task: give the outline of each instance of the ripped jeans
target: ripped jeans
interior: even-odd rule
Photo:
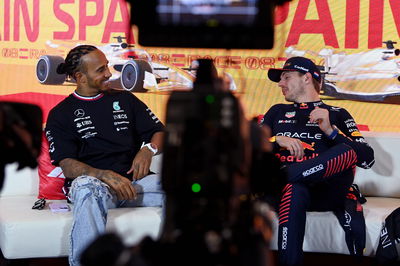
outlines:
[[[145,177],[132,183],[136,190],[138,197],[134,200],[125,200],[121,201],[117,200],[117,196],[111,192],[108,185],[96,178],[89,176],[80,176],[73,180],[69,194],[69,197],[74,205],[73,210],[73,220],[70,238],[70,244],[69,265],[76,266],[80,265],[79,259],[82,251],[94,240],[101,234],[105,232],[108,209],[112,208],[127,207],[152,207],[164,205],[164,194],[161,188],[161,181],[160,176],[156,174],[152,174]]]

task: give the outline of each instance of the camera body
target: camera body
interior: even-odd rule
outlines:
[[[200,90],[195,90],[191,92],[173,92],[167,105],[166,130],[163,154],[162,185],[167,197],[165,223],[160,242],[178,252],[197,258],[195,262],[191,261],[191,265],[266,265],[265,260],[268,243],[254,227],[254,219],[257,214],[250,196],[250,178],[246,169],[245,139],[243,135],[241,112],[237,98],[229,92],[223,92],[204,87]],[[176,259],[173,263],[178,263],[183,261]]]
[[[166,133],[164,143],[162,173],[162,186],[167,196],[166,213],[167,224],[172,223],[174,228],[182,230],[192,230],[194,223],[204,226],[204,230],[221,228],[223,221],[227,222],[230,209],[230,200],[234,193],[233,182],[235,172],[243,159],[243,143],[240,132],[238,100],[231,94],[222,92],[173,92],[168,103],[166,119]]]
[[[240,130],[238,100],[230,93],[220,92],[177,92],[172,93],[168,103],[166,115],[166,135],[164,144],[163,177],[163,188],[167,194],[197,197],[207,196],[218,197],[229,197],[231,193],[230,188],[231,176],[237,166],[241,161],[243,145]],[[192,190],[192,185],[196,183],[202,187],[197,192]]]

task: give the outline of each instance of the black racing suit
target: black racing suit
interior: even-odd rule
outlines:
[[[353,118],[345,109],[326,105],[321,101],[316,102],[274,105],[265,115],[261,123],[270,127],[273,136],[285,136],[302,140],[305,154],[303,158],[297,158],[291,155],[289,151],[274,144],[274,153],[286,170],[288,183],[283,190],[279,211],[279,233],[278,240],[279,260],[282,265],[298,265],[302,263],[303,252],[302,248],[304,236],[306,216],[306,211],[332,211],[343,208],[345,199],[349,189],[354,179],[355,166],[370,168],[374,162],[373,150],[366,142],[360,133]],[[309,118],[310,113],[316,106],[329,110],[330,125],[336,125],[340,132],[332,140],[322,132],[317,123],[310,123]]]

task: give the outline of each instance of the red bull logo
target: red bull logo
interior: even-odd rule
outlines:
[[[300,103],[300,109],[307,109],[308,107],[307,103]]]
[[[301,143],[303,147],[304,150],[316,151],[315,150],[314,148],[315,142],[311,142],[313,143],[309,144],[305,142],[301,141]],[[275,139],[271,140],[273,138],[270,138],[270,142],[275,142]],[[286,150],[286,148],[280,148],[280,150]]]
[[[315,149],[313,148],[315,144],[315,142],[313,142],[310,144],[307,143],[302,141],[301,143],[303,147],[306,151],[306,149],[313,151],[315,151]]]

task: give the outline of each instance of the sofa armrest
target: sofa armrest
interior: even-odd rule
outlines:
[[[358,184],[361,191],[365,196],[382,197],[400,198],[400,166],[398,163],[400,160],[400,153],[396,151],[400,148],[400,133],[387,133],[367,132],[363,132],[368,143],[374,149],[375,159],[375,163],[371,169],[357,169],[356,172],[354,183]]]
[[[158,155],[153,156],[152,161],[150,167],[150,171],[151,171],[155,173],[160,174],[162,169],[162,159],[163,155],[162,154],[158,154]]]

